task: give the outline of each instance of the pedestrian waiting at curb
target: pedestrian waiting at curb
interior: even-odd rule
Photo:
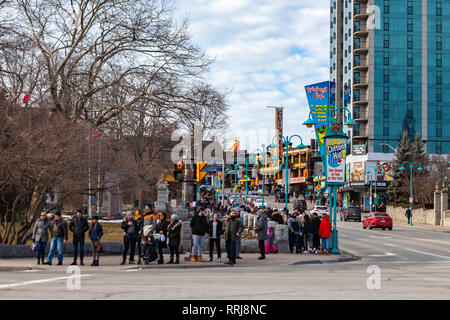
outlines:
[[[68,238],[68,229],[67,222],[63,220],[61,216],[61,212],[57,211],[55,215],[51,222],[52,236],[49,253],[47,258],[47,262],[44,264],[52,265],[52,259],[56,249],[58,252],[58,265],[63,265],[63,243],[67,242]]]
[[[135,264],[134,257],[136,247],[136,243],[138,236],[138,227],[136,222],[133,217],[133,214],[130,212],[126,218],[125,216],[122,222],[121,227],[124,231],[124,235],[123,239],[124,243],[123,260],[121,264],[122,265],[126,264],[126,259],[129,248],[130,250],[129,264]]]
[[[242,259],[241,255],[240,257],[241,250],[242,234],[241,234],[236,241],[236,259]],[[241,225],[244,225],[244,220],[242,215],[241,217],[240,210],[236,210],[235,212],[236,218],[240,220]]]
[[[239,219],[236,219],[235,212],[232,210],[229,215],[229,216],[225,218],[223,225],[224,235],[226,243],[226,248],[228,257],[228,261],[225,264],[233,265],[236,264],[236,242],[239,237],[242,233],[244,229],[244,227],[241,223]]]
[[[193,242],[191,256],[191,262],[204,262],[202,256],[206,235],[207,230],[208,232],[208,223],[203,209],[200,209],[194,216],[191,220],[190,225],[191,226]]]
[[[264,212],[260,209],[257,211],[258,215],[256,223],[255,230],[257,233],[258,242],[261,256],[257,259],[261,260],[265,259],[265,240],[267,240],[268,227],[268,223],[267,218]]]
[[[214,213],[212,219],[209,223],[208,233],[210,238],[209,241],[209,257],[208,261],[211,262],[213,259],[214,245],[216,246],[218,263],[219,262],[221,262],[221,248],[220,244],[221,236],[223,233],[223,224],[219,219],[218,213]]]
[[[321,221],[316,212],[314,214],[313,212],[313,217],[311,221],[312,221],[313,227],[313,244],[314,252],[317,253],[320,247],[320,239],[319,232]]]
[[[40,218],[36,222],[34,227],[33,232],[32,238],[33,242],[36,246],[37,263],[38,265],[42,262],[44,264],[45,255],[45,251],[48,240],[48,231],[52,231],[50,222],[47,217],[47,213],[45,211],[40,213]]]
[[[313,237],[314,235],[313,224],[308,214],[305,214],[304,217],[304,253],[313,253]]]
[[[329,252],[329,244],[331,229],[331,223],[329,219],[329,216],[325,214],[321,222],[319,231],[319,235],[322,240],[322,247],[319,253],[324,253],[328,254]]]
[[[181,240],[181,234],[182,222],[176,214],[173,214],[171,217],[169,226],[168,227],[168,240],[170,252],[170,260],[167,264],[173,264],[171,263],[179,264],[179,248]],[[174,260],[174,254],[176,257],[175,263]]]
[[[300,237],[303,231],[303,229],[301,223],[298,219],[298,215],[297,214],[293,214],[288,220],[289,238],[289,248],[291,253],[293,253],[293,249],[295,245],[296,251],[296,253],[301,253],[302,247],[300,243]]]
[[[85,233],[89,230],[89,226],[87,221],[82,215],[82,210],[78,209],[75,215],[71,220],[69,226],[70,231],[73,233],[73,241],[74,255],[74,259],[71,265],[76,265],[78,256],[78,249],[80,256],[80,265],[84,265],[83,261],[84,253],[85,237]]]
[[[268,230],[268,240],[265,247],[265,254],[268,254],[272,252],[274,253],[278,253],[279,250],[278,249],[274,244],[275,233],[273,227],[269,227]]]
[[[159,257],[158,264],[164,264],[163,249],[167,247],[166,240],[167,234],[167,230],[169,222],[166,219],[166,215],[159,211],[157,215],[158,219],[155,226],[156,233],[158,233],[161,235],[158,241],[158,253]]]
[[[99,260],[101,249],[101,238],[103,235],[103,229],[101,225],[98,221],[99,220],[97,216],[94,216],[92,220],[91,226],[89,230],[89,237],[91,241],[93,257],[93,261],[91,265],[92,266],[99,266]]]

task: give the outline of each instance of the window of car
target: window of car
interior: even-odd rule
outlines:
[[[377,217],[388,217],[388,215],[383,213],[378,213],[374,215]]]

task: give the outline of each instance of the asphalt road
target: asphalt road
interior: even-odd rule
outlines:
[[[363,230],[359,222],[339,222],[339,245],[341,249],[360,257],[359,261],[339,263],[303,265],[270,265],[262,267],[182,269],[165,269],[82,271],[79,290],[67,285],[69,274],[62,270],[57,271],[47,270],[32,272],[0,272],[0,299],[185,299],[378,299],[450,299],[450,233],[418,230],[408,227],[394,227],[393,231],[373,230]],[[69,279],[69,284],[74,282]]]

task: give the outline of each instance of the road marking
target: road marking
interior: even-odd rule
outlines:
[[[342,234],[339,236],[344,237],[349,237],[346,235]]]
[[[32,284],[36,284],[50,282],[54,281],[65,280],[73,278],[74,276],[71,275],[71,276],[60,277],[47,279],[37,280],[35,280],[23,282],[8,284],[0,285],[0,289],[6,289],[14,287]],[[78,277],[84,277],[93,276],[90,274],[86,274],[88,275],[81,275]]]
[[[370,240],[362,238],[361,238],[357,239],[359,240],[367,242]]]
[[[22,270],[24,271],[19,271],[22,272],[37,272],[42,270]]]
[[[414,252],[423,254],[437,257],[450,259],[450,256],[446,256],[438,255],[426,252],[420,251],[413,249],[408,248],[404,248],[404,249]]]
[[[375,254],[367,255],[370,257],[383,257],[392,256],[396,256],[396,254],[388,252],[387,252],[383,254]]]
[[[393,237],[385,236],[370,236],[370,238],[379,239],[390,239]]]
[[[392,247],[397,247],[397,245],[392,244],[388,243],[384,243],[384,245]]]

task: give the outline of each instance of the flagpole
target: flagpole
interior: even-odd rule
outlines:
[[[100,192],[101,168],[101,137],[99,137],[98,146],[99,150],[98,151],[98,176],[97,191],[96,208],[96,212],[98,216],[100,213],[99,207],[100,209]]]
[[[89,218],[92,218],[91,198],[91,146],[92,132],[92,128],[90,128],[89,142],[88,149],[88,163],[89,161],[88,168],[88,190],[89,194],[88,201],[88,212]]]

